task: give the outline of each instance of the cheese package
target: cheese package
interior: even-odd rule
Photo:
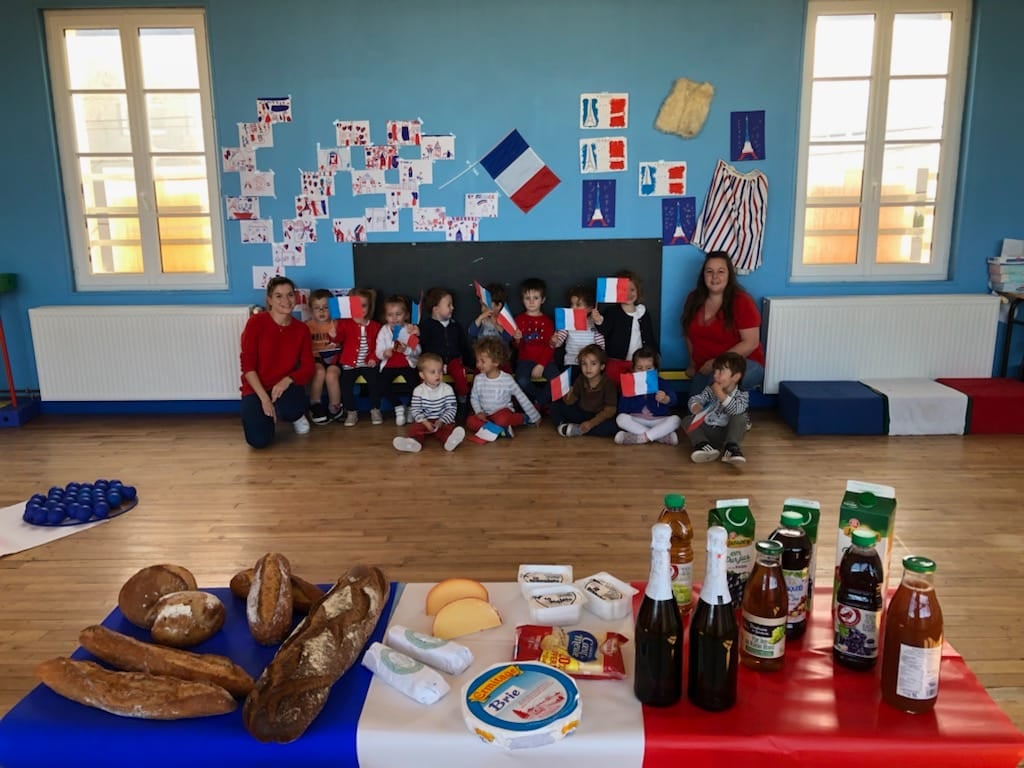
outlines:
[[[442,639],[451,639],[500,626],[502,622],[501,616],[491,604],[479,598],[467,597],[452,602],[442,607],[434,618],[431,634]]]
[[[573,585],[552,584],[533,588],[527,597],[527,601],[531,619],[535,622],[556,625],[566,625],[578,623],[581,615],[582,609],[587,599],[579,588]]]
[[[462,674],[472,663],[474,658],[471,650],[465,646],[455,642],[417,632],[398,624],[388,627],[386,642],[389,646],[423,663],[449,674]]]
[[[548,585],[569,584],[573,583],[573,569],[571,565],[536,564],[519,565],[518,574],[518,580],[523,596],[528,598],[531,591],[538,587]]]
[[[443,698],[451,688],[439,672],[400,652],[387,647],[378,642],[373,642],[367,649],[363,657],[362,664],[384,682],[419,703],[429,705]]]
[[[572,679],[563,673],[541,664],[526,662],[494,664],[467,684],[463,690],[462,705],[463,716],[468,728],[486,742],[506,750],[542,746],[564,738],[578,727],[582,712],[579,690]]]
[[[561,670],[574,677],[596,679],[625,679],[626,673],[621,648],[628,641],[627,637],[615,632],[604,633],[604,641],[599,641],[597,636],[584,630],[527,624],[516,626],[514,661],[538,661],[543,664]]]
[[[624,618],[631,613],[633,597],[638,590],[606,572],[600,572],[590,576],[576,581],[575,584],[587,597],[584,607],[591,612],[600,617],[607,620],[616,620]]]

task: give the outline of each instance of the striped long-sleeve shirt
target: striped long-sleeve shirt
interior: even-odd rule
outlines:
[[[718,403],[708,414],[705,418],[704,423],[710,426],[728,426],[730,416],[740,415],[749,409],[749,393],[737,388],[723,401],[719,401],[709,385],[698,394],[689,398],[687,406],[690,411],[695,403],[699,404],[702,408],[713,402]]]
[[[511,374],[501,371],[497,377],[493,378],[479,374],[474,377],[470,400],[474,412],[489,415],[503,409],[513,410],[513,397],[520,405],[524,413],[531,423],[536,423],[540,418],[540,414],[516,382]]]
[[[437,387],[431,387],[424,383],[417,386],[413,391],[410,408],[412,421],[417,422],[424,420],[434,421],[438,420],[442,423],[451,424],[455,422],[457,407],[456,397],[453,388],[445,382],[441,382]]]
[[[565,344],[565,350],[563,363],[566,367],[578,364],[578,355],[583,348],[591,344],[596,344],[603,349],[605,348],[605,340],[603,334],[591,326],[586,331],[561,329],[555,332],[554,336],[556,347]]]

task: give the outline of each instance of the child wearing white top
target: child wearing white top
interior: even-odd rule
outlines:
[[[525,424],[538,425],[541,419],[539,412],[517,383],[512,375],[502,370],[502,366],[507,360],[505,347],[497,337],[486,337],[479,340],[474,347],[478,372],[474,379],[470,397],[472,413],[466,418],[466,424],[472,434],[477,432],[489,421],[503,428],[507,437],[514,437],[513,427]],[[513,400],[519,403],[524,413],[515,413]],[[476,442],[487,442],[479,438],[470,437]]]

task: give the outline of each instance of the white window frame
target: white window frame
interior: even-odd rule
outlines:
[[[219,154],[216,138],[204,11],[200,9],[117,9],[44,11],[52,97],[76,290],[85,291],[110,290],[214,290],[227,288],[220,180]],[[69,72],[64,39],[64,29],[118,29],[120,33],[137,194],[144,272],[131,274],[95,273],[91,271],[82,184],[77,158]],[[162,269],[155,194],[146,119],[138,28],[191,28],[195,35],[204,148],[210,209],[211,242],[214,262],[212,273],[164,273]]]
[[[808,4],[801,99],[800,134],[794,215],[794,240],[791,268],[791,282],[916,281],[948,279],[953,221],[971,27],[971,0],[811,0]],[[898,13],[952,13],[949,62],[936,196],[935,216],[930,263],[926,264],[899,263],[882,264],[875,262],[885,127],[887,112],[893,19]],[[802,262],[807,188],[807,173],[816,24],[818,18],[825,15],[875,15],[875,29],[860,207],[861,211],[857,263],[852,265],[828,264],[807,265]]]

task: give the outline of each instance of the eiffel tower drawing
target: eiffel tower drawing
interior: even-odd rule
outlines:
[[[675,228],[669,244],[689,244],[689,240],[686,235],[682,227],[681,220],[681,204],[677,202],[675,207],[676,209],[676,219]]]
[[[749,127],[749,116],[744,114],[744,143],[741,151],[738,160],[752,159],[757,160],[758,158],[750,140]]]
[[[588,226],[607,226],[607,222],[602,213],[600,206],[600,184],[598,181],[595,185],[595,207],[590,219]]]

